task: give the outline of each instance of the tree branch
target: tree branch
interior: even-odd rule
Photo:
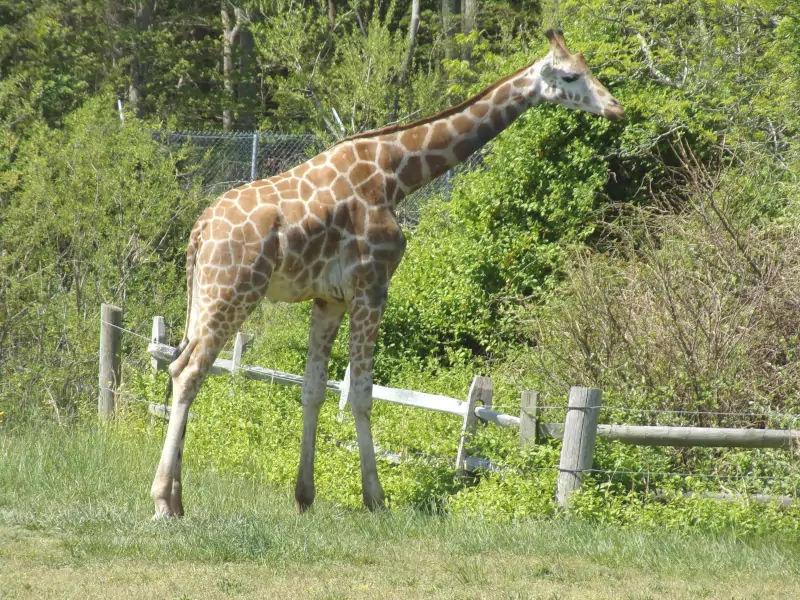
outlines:
[[[645,62],[651,75],[662,84],[678,88],[680,86],[673,82],[668,76],[663,73],[655,66],[649,45],[645,39],[641,34],[637,33],[636,36],[639,42],[641,50],[645,58]]]

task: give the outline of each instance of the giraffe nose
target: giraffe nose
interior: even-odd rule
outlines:
[[[602,116],[610,120],[615,121],[623,120],[627,118],[626,112],[617,99],[613,97],[611,97],[609,105],[605,107],[602,113]]]

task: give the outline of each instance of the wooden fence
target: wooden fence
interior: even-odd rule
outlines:
[[[462,474],[496,469],[488,460],[470,454],[472,438],[479,423],[519,428],[519,440],[522,445],[539,443],[549,439],[562,439],[556,497],[561,506],[568,507],[571,494],[580,487],[585,476],[591,472],[596,438],[600,437],[631,445],[650,446],[768,448],[800,448],[800,430],[750,429],[616,425],[597,424],[602,404],[602,391],[597,389],[576,387],[570,388],[565,423],[543,423],[539,421],[538,392],[529,390],[522,391],[519,416],[505,414],[492,409],[493,390],[490,378],[475,376],[465,400],[434,394],[374,385],[373,400],[382,401],[450,414],[462,419],[463,423],[454,466]],[[99,415],[106,419],[113,415],[117,387],[120,382],[121,310],[103,304],[101,322]],[[216,359],[211,370],[211,375],[238,374],[247,378],[285,385],[301,386],[304,377],[267,368],[242,364],[242,356],[252,340],[252,335],[239,332],[236,336],[232,359]],[[163,317],[154,317],[148,352],[154,369],[163,370],[175,358],[177,349],[166,343],[166,329]],[[339,411],[345,410],[349,388],[349,366],[344,381],[327,381],[327,389],[340,395]],[[746,497],[755,502],[776,501],[783,506],[792,505],[793,499],[787,496],[769,496],[760,494]],[[170,413],[163,405],[150,403],[150,412],[166,417]],[[741,500],[742,496],[734,494],[704,494],[722,500]]]

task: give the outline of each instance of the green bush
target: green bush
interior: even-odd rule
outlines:
[[[185,235],[205,201],[190,184],[180,178],[179,157],[172,155],[152,137],[148,124],[130,118],[123,126],[108,96],[101,96],[66,118],[64,129],[53,129],[42,123],[34,124],[14,164],[20,184],[0,215],[0,409],[11,419],[43,408],[54,411],[59,418],[82,402],[95,399],[100,303],[117,303],[125,312],[124,325],[147,335],[153,314],[164,314],[172,321],[182,322],[185,300]],[[138,340],[127,336],[123,340],[126,355]]]

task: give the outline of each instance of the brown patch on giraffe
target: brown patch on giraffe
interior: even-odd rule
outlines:
[[[384,171],[391,171],[395,170],[402,160],[403,156],[403,151],[392,142],[386,142],[380,144],[377,156],[377,164],[380,169]]]
[[[306,199],[310,198],[314,194],[315,189],[310,183],[305,180],[301,180],[299,188],[299,191],[301,198]]]
[[[514,87],[519,88],[528,88],[532,85],[533,81],[531,78],[525,77],[520,77],[512,81]]]
[[[272,185],[273,184],[269,181],[264,179],[262,179],[251,182],[250,186],[257,189],[263,187]]]
[[[464,134],[469,132],[473,130],[474,125],[474,121],[467,116],[462,114],[454,118],[451,122],[456,131],[460,134]]]
[[[224,218],[225,212],[225,206],[220,202],[218,201],[205,211],[203,216],[207,219],[218,218]],[[209,212],[211,214],[205,214]]]
[[[241,210],[245,213],[250,213],[259,202],[257,189],[250,188],[242,192],[238,201],[238,204]]]
[[[484,140],[488,140],[493,138],[497,131],[497,129],[487,123],[482,123],[478,129],[478,135],[480,139]]]
[[[306,175],[305,179],[313,185],[321,188],[328,187],[335,180],[339,173],[334,168],[329,165],[325,165],[313,169]]]
[[[372,259],[377,262],[383,263],[394,266],[399,264],[403,255],[404,248],[400,249],[373,249],[372,254]]]
[[[247,212],[243,211],[240,207],[237,200],[237,202],[232,202],[227,204],[225,208],[225,219],[233,223],[239,223],[247,220],[248,216]]]
[[[291,171],[292,175],[296,177],[301,177],[311,168],[308,162],[305,162],[295,167]]]
[[[510,123],[516,119],[519,114],[518,106],[514,105],[510,105],[505,108],[505,119],[507,123]]]
[[[427,147],[430,150],[440,150],[449,147],[452,141],[452,137],[447,122],[439,122],[434,125]]]
[[[258,261],[261,251],[261,245],[260,240],[254,242],[247,243],[245,246],[244,264],[249,265],[253,265]]]
[[[399,139],[401,144],[410,152],[418,152],[423,147],[427,134],[427,127],[416,128],[410,129],[402,133]]]
[[[235,282],[238,270],[232,266],[224,269],[218,269],[216,279],[217,283],[221,286],[230,286]]]
[[[293,179],[286,179],[279,182],[277,186],[278,195],[281,201],[290,200],[294,200],[299,198],[297,180]]]
[[[334,210],[333,225],[338,228],[344,230],[350,229],[351,218],[348,204],[350,202],[344,202],[337,204]],[[354,200],[350,200],[351,203]]]
[[[328,206],[333,204],[335,200],[333,193],[328,189],[322,189],[316,191],[315,195],[313,196],[314,200],[323,206]]]
[[[489,110],[489,104],[485,102],[479,102],[469,107],[469,113],[474,117],[479,119],[484,117]]]
[[[356,188],[356,192],[361,198],[371,200],[381,197],[384,191],[384,175],[380,172],[376,172],[368,179],[357,187]]]
[[[508,100],[510,95],[511,90],[511,86],[508,82],[500,87],[494,94],[493,99],[494,102],[499,105],[505,104]]]
[[[288,227],[284,232],[284,246],[287,251],[298,254],[302,253],[306,248],[308,240],[304,230],[298,226]]]
[[[230,223],[226,220],[218,219],[214,219],[211,223],[210,229],[211,239],[219,241],[227,241],[230,235],[232,227]]]
[[[459,161],[463,161],[473,152],[475,144],[472,139],[463,139],[456,143],[453,149],[454,153]],[[485,126],[483,124],[479,128],[479,134],[481,128]]]
[[[276,224],[278,211],[276,206],[272,204],[262,204],[249,216],[250,220],[254,225],[260,237],[266,237]]]
[[[316,156],[309,161],[308,161],[311,167],[317,167],[323,165],[327,162],[329,154],[325,152]]]
[[[310,264],[318,259],[327,239],[325,235],[320,235],[313,238],[308,245],[303,254],[302,257],[306,264]]]
[[[441,155],[430,154],[425,157],[430,172],[431,178],[437,177],[446,171],[449,165],[449,161],[445,156]]]
[[[237,225],[237,226],[232,227],[229,239],[233,242],[239,244],[246,244],[246,238],[245,233],[243,227]]]
[[[311,269],[312,279],[318,280],[321,274],[327,263],[321,260],[316,261]],[[325,247],[327,248],[327,243]]]
[[[223,193],[222,198],[228,199],[232,199],[234,200],[238,198],[240,192],[238,188],[235,188],[228,191],[224,194]]]
[[[349,171],[349,178],[351,183],[354,188],[361,183],[368,179],[376,171],[376,167],[373,163],[359,162]]]
[[[306,206],[304,202],[300,200],[288,200],[280,202],[280,208],[288,224],[296,224],[304,218],[306,214]]]
[[[395,223],[390,214],[380,217],[371,216],[370,223],[367,232],[367,238],[371,244],[380,245],[385,245],[400,246],[405,244],[405,239],[401,231]]]
[[[341,176],[336,179],[331,188],[334,198],[341,201],[353,195],[353,187],[345,176]]]
[[[415,187],[421,183],[423,179],[422,162],[421,158],[418,156],[413,156],[408,158],[405,166],[399,175],[400,180],[406,188],[411,188]]]
[[[358,159],[364,161],[374,161],[377,153],[378,143],[372,140],[365,141],[360,141],[355,144],[355,149]]]
[[[332,256],[338,253],[339,245],[342,239],[342,237],[339,231],[335,229],[331,229],[326,232],[323,254],[325,256]]]
[[[387,177],[385,184],[385,197],[390,203],[394,203],[396,201],[396,197],[400,192],[398,188],[396,178],[394,177]]]
[[[495,131],[501,131],[505,126],[505,122],[504,113],[499,107],[493,111],[491,119],[492,123],[494,127]]]
[[[356,235],[363,235],[368,224],[367,221],[367,208],[359,199],[352,199],[347,203],[350,220],[352,224],[352,233]]]
[[[602,87],[600,87],[596,89],[596,93],[598,97],[602,98],[609,94]]]
[[[347,172],[350,167],[356,160],[355,154],[352,149],[352,144],[350,144],[336,148],[330,162],[337,171],[342,173]]]

